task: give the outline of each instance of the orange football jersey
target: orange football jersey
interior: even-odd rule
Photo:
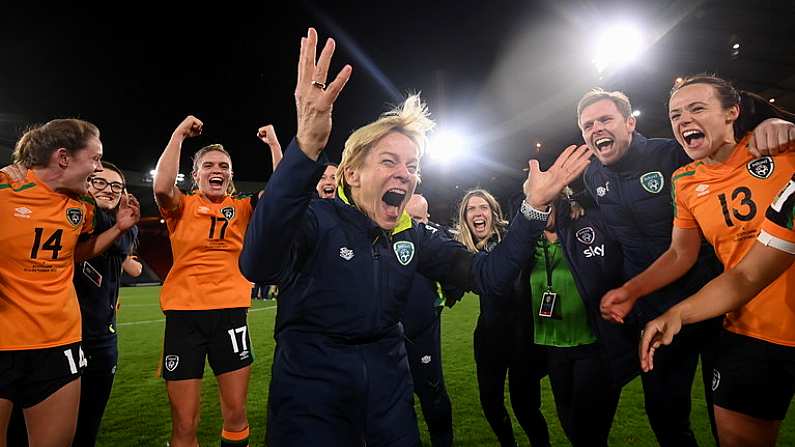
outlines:
[[[173,210],[160,209],[168,228],[174,262],[161,291],[161,310],[203,310],[242,307],[250,307],[251,283],[244,278],[238,267],[238,259],[242,250],[245,233],[253,211],[253,197],[246,195],[227,196],[221,203],[212,203],[200,193],[181,195],[180,204]]]
[[[788,153],[773,157],[754,158],[747,150],[748,136],[736,145],[728,160],[724,163],[707,164],[702,161],[693,162],[675,171],[672,178],[675,212],[674,225],[679,228],[692,229],[698,228],[712,246],[725,269],[733,268],[745,255],[755,243],[765,218],[765,211],[795,170],[795,153]],[[795,295],[791,292],[795,286],[795,269],[791,268],[739,310],[727,314],[724,324],[728,330],[781,345],[795,346]]]
[[[6,175],[0,174],[0,279],[0,350],[38,349],[70,344],[81,340],[81,322],[80,309],[72,280],[74,268],[74,251],[81,233],[93,232],[93,205],[81,198],[54,192],[38,178],[32,170],[28,170],[23,181],[12,183]]]

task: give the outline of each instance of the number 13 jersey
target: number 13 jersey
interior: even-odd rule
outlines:
[[[198,192],[181,196],[178,206],[172,210],[161,209],[169,234],[174,262],[161,291],[160,301],[162,310],[203,310],[244,307],[250,307],[251,283],[244,278],[239,269],[238,262],[246,231],[256,200],[254,196],[242,194],[228,196],[220,203],[211,202],[203,195]]]
[[[683,229],[699,229],[712,246],[726,270],[733,268],[745,255],[755,243],[765,216],[765,211],[780,190],[789,180],[795,170],[795,153],[787,153],[773,157],[756,158],[748,152],[748,135],[735,148],[725,163],[708,164],[701,161],[695,161],[675,171],[672,177],[672,189],[675,211],[674,226]],[[729,331],[787,346],[795,346],[795,277],[795,269],[789,269],[742,308],[727,315],[724,324]]]
[[[80,309],[72,279],[74,270],[74,251],[81,233],[93,232],[93,205],[86,199],[53,191],[38,178],[32,170],[28,170],[24,179],[13,181],[0,172],[0,351],[37,349],[67,345],[81,340]]]

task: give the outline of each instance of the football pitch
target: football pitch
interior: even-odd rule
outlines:
[[[112,394],[103,421],[98,442],[99,446],[166,446],[170,433],[170,412],[164,382],[156,374],[161,353],[164,321],[158,302],[160,287],[121,288],[121,304],[118,327],[120,360]],[[496,446],[497,442],[482,414],[479,403],[472,347],[472,336],[478,313],[478,297],[469,295],[454,307],[443,312],[442,333],[445,381],[452,401],[455,444],[459,446]],[[276,303],[272,301],[255,301],[248,320],[255,358],[248,398],[248,416],[251,427],[251,446],[264,445],[267,394],[274,343],[273,334]],[[623,389],[619,407],[610,436],[610,445],[652,446],[656,444],[644,413],[640,383],[638,378]],[[216,382],[208,365],[203,383],[199,440],[202,446],[218,446],[221,421]],[[700,379],[696,380],[693,390],[692,424],[700,446],[714,445],[709,429]],[[558,423],[548,379],[544,379],[542,392],[543,410],[549,425],[552,444],[556,446],[569,445]],[[788,418],[782,425],[778,445],[795,445],[795,416],[791,410]],[[421,412],[417,406],[420,429],[424,445],[430,445]],[[528,440],[515,422],[514,429],[520,445],[528,445]]]

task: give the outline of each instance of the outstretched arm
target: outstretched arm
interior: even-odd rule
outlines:
[[[671,283],[682,276],[695,264],[700,250],[701,238],[698,229],[685,229],[674,226],[672,234],[671,246],[648,268],[627,282],[621,287],[607,292],[602,299],[600,307],[602,317],[615,323],[624,323],[623,319],[632,309],[637,300]]]
[[[757,242],[735,268],[727,271],[711,281],[698,292],[670,309],[664,314],[646,325],[640,347],[641,366],[645,372],[653,368],[653,352],[662,345],[669,345],[683,325],[694,323],[725,314],[743,306],[790,267],[795,260],[795,255]]]

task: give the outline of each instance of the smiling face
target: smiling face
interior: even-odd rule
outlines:
[[[603,165],[610,165],[620,160],[626,153],[631,142],[632,134],[635,129],[636,121],[634,117],[630,116],[626,118],[622,115],[615,103],[609,99],[602,99],[591,104],[583,109],[580,115],[579,124],[584,141],[593,151]]]
[[[418,179],[418,147],[411,139],[402,133],[391,132],[379,140],[370,148],[361,165],[357,167],[347,166],[344,173],[346,182],[350,187],[352,197],[356,205],[382,229],[391,230],[397,225],[399,218],[416,187]]]
[[[493,228],[494,222],[492,209],[488,202],[483,197],[477,196],[471,196],[467,202],[465,210],[465,216],[466,224],[474,237],[476,243],[482,240],[489,238],[493,232]]]
[[[674,92],[669,101],[669,117],[675,138],[693,160],[698,160],[713,156],[720,148],[733,147],[735,143],[733,124],[739,116],[739,107],[734,105],[726,109],[722,107],[721,103],[713,86],[706,84],[699,83],[685,86]]]
[[[337,171],[337,167],[333,165],[327,165],[316,187],[316,191],[321,199],[333,199],[335,196],[337,180],[336,177]]]
[[[97,137],[92,137],[88,139],[85,147],[73,152],[70,154],[64,149],[59,149],[59,164],[62,169],[62,177],[61,184],[64,189],[80,194],[88,194],[88,180],[94,173],[102,171],[101,158],[103,154],[102,142]]]
[[[88,186],[88,191],[95,200],[97,204],[100,208],[108,210],[113,209],[118,205],[124,188],[123,180],[120,174],[110,169],[105,169],[102,171],[94,174]]]
[[[216,150],[212,150],[203,154],[196,164],[197,165],[193,173],[193,178],[200,192],[212,201],[223,200],[227,193],[232,179],[232,167],[230,157],[224,153]]]

